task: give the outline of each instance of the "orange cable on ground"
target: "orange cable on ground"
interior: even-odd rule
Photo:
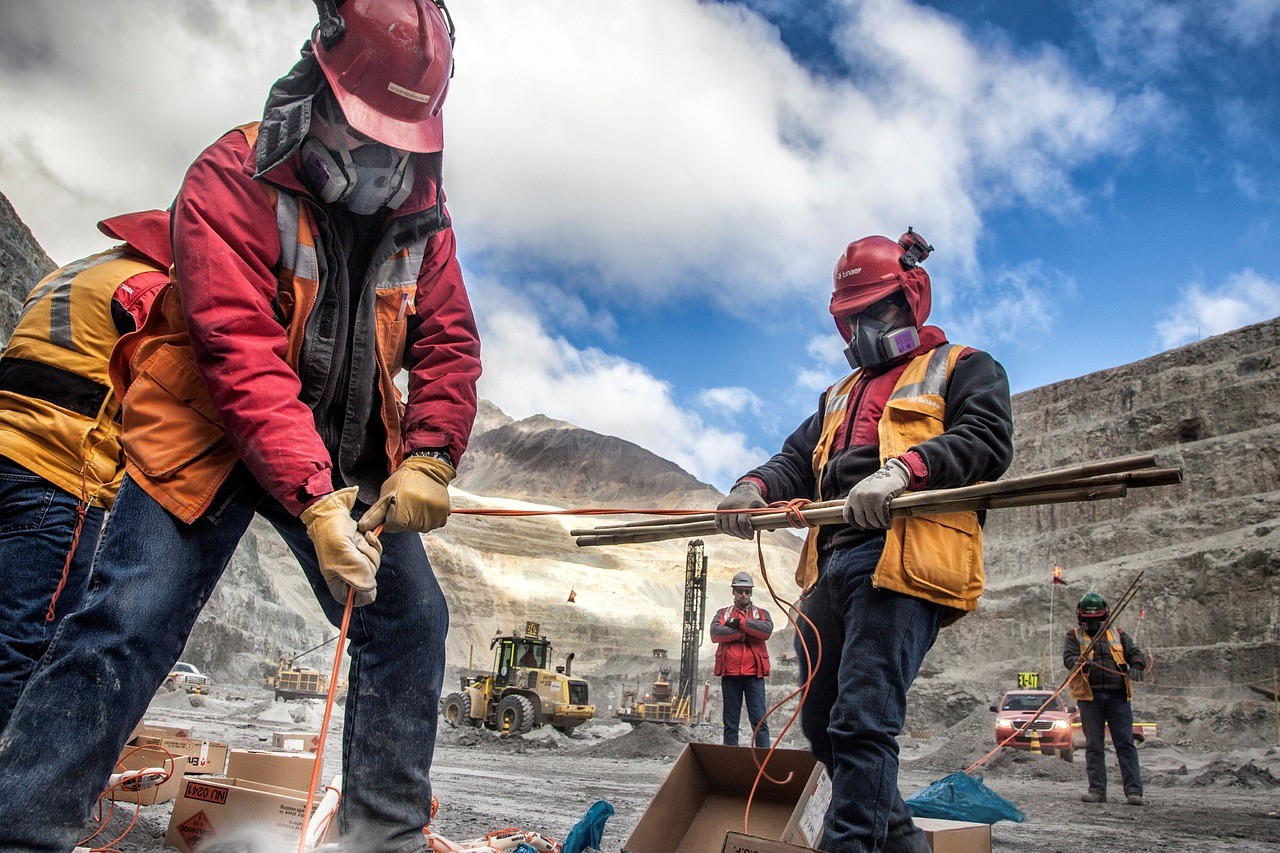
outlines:
[[[343,652],[354,604],[355,587],[349,587],[335,653],[320,731],[318,736],[315,759],[304,812],[298,848],[298,853],[303,853],[315,798],[315,792],[322,775],[325,744],[335,698]],[[380,525],[374,532],[376,536],[382,530]]]

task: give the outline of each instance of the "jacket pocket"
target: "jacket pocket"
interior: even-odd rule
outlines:
[[[906,520],[903,542],[903,569],[910,584],[918,589],[948,598],[972,601],[981,593],[984,579],[982,553],[982,531],[975,512],[958,512],[916,517]]]
[[[219,421],[202,376],[187,349],[165,344],[140,365],[124,399],[123,445],[130,459],[147,475],[158,480],[170,479],[190,463],[207,455],[220,445],[230,447],[224,429]]]
[[[377,291],[376,312],[376,332],[379,350],[385,367],[389,374],[393,376],[402,369],[405,358],[405,348],[409,316],[414,312],[413,295],[413,287],[383,288]]]

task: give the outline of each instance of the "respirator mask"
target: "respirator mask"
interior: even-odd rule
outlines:
[[[355,214],[370,215],[384,208],[394,210],[402,204],[413,188],[413,155],[360,136],[342,121],[330,117],[336,108],[325,100],[318,103],[313,115],[311,128],[301,148],[301,178],[306,185],[327,204],[341,203]]]
[[[909,316],[906,306],[900,295],[895,294],[875,304],[847,321],[852,334],[844,353],[852,369],[872,368],[888,363],[920,347],[920,336],[914,325],[901,325]]]
[[[1101,631],[1105,623],[1105,619],[1101,618],[1085,618],[1080,620],[1081,625],[1085,631],[1091,635],[1095,635]]]

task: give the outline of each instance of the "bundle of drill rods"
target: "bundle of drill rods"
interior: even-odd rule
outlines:
[[[891,515],[897,517],[1020,507],[1121,498],[1132,488],[1172,485],[1182,482],[1181,468],[1158,467],[1154,455],[1140,455],[1073,466],[1036,474],[958,488],[906,493],[890,502]],[[578,546],[628,544],[713,535],[717,533],[714,512],[683,516],[678,522],[662,518],[570,531]],[[756,510],[750,516],[751,527],[757,531],[802,526],[845,523],[843,516],[844,499],[810,503],[798,510],[772,508],[767,511]]]

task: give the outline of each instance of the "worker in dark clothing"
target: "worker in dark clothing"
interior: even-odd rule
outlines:
[[[773,623],[768,611],[752,604],[753,580],[747,572],[738,572],[730,582],[735,603],[719,610],[711,621],[710,636],[716,647],[714,675],[721,677],[723,708],[723,744],[738,746],[741,709],[745,701],[750,726],[756,732],[754,743],[756,747],[769,748],[770,736],[767,723],[762,722],[766,709],[764,680],[770,673],[770,660],[766,644],[773,631]]]
[[[1104,728],[1109,730],[1120,767],[1126,802],[1131,805],[1143,806],[1143,787],[1137,750],[1133,740],[1132,681],[1141,679],[1148,662],[1130,636],[1114,625],[1102,631],[1109,614],[1108,606],[1100,594],[1090,592],[1081,598],[1076,610],[1080,629],[1068,630],[1064,645],[1064,667],[1074,671],[1081,658],[1082,645],[1088,649],[1084,666],[1069,681],[1069,691],[1078,703],[1082,727],[1086,740],[1086,769],[1089,791],[1080,797],[1086,803],[1105,803],[1107,783],[1105,761]]]
[[[949,343],[942,329],[924,324],[931,308],[931,282],[920,265],[934,248],[911,229],[897,240],[875,235],[852,242],[836,263],[830,313],[848,346],[844,353],[854,371],[824,392],[815,413],[796,429],[772,459],[742,477],[718,507],[717,528],[746,539],[753,533],[746,510],[796,498],[844,500],[844,523],[810,529],[795,579],[804,593],[797,646],[802,678],[813,677],[800,719],[813,753],[831,772],[833,793],[818,848],[845,853],[930,850],[898,791],[898,736],[905,721],[907,692],[941,626],[976,608],[983,586],[981,516],[971,511],[916,517],[892,517],[889,503],[904,491],[960,487],[1000,477],[1012,460],[1012,423],[1008,381],[1002,365],[984,351]]]

